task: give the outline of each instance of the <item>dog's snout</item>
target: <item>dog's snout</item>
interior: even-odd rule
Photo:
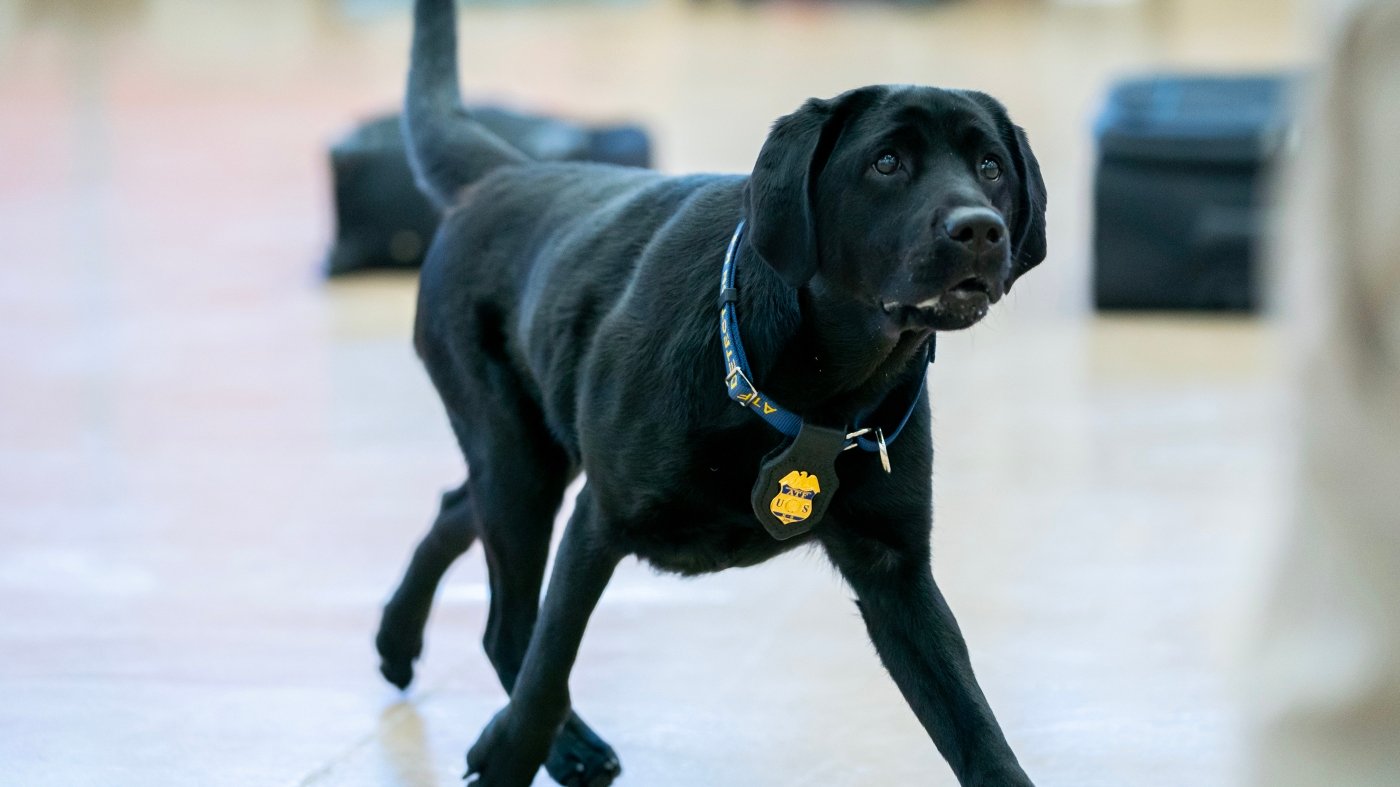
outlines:
[[[975,254],[980,254],[1006,243],[1007,230],[1004,222],[1000,215],[992,209],[980,207],[965,207],[955,209],[949,213],[944,222],[944,229],[949,237]]]

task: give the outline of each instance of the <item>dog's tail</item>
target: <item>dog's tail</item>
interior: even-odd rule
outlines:
[[[529,157],[488,130],[470,116],[462,103],[458,78],[455,0],[416,0],[413,44],[403,119],[410,162],[420,189],[441,209],[451,205],[462,188],[500,166],[527,162]]]

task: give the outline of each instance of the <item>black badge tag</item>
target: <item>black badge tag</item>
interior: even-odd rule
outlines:
[[[758,519],[775,539],[783,540],[808,532],[821,520],[838,488],[835,461],[848,444],[844,431],[803,424],[797,437],[791,445],[762,462],[751,496],[751,505]]]

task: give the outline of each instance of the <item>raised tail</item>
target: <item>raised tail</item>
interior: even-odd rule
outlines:
[[[403,119],[410,162],[420,189],[441,209],[450,206],[463,188],[497,167],[529,161],[529,157],[491,132],[471,117],[462,103],[458,78],[455,0],[416,0],[413,44]]]

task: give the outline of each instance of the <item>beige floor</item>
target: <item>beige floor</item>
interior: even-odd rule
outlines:
[[[477,552],[455,569],[438,607],[419,684],[403,699],[378,679],[370,639],[378,608],[445,488],[463,473],[444,422],[408,345],[413,279],[375,276],[325,286],[314,272],[329,228],[323,147],[351,118],[395,103],[405,59],[407,18],[397,3],[295,2],[291,0],[0,0],[0,741],[0,785],[454,785],[473,736],[503,699],[478,646],[486,589]],[[638,116],[656,130],[664,168],[744,170],[771,120],[806,97],[878,80],[976,86],[1002,96],[1035,139],[1051,190],[1051,257],[985,325],[943,341],[931,381],[938,426],[936,569],[968,636],[982,681],[1025,765],[1041,785],[1231,785],[1239,746],[1231,664],[1254,554],[1274,523],[1280,394],[1267,331],[1255,322],[1211,319],[1092,319],[1086,306],[1090,113],[1109,76],[1160,65],[1213,69],[1291,64],[1307,50],[1302,26],[1284,2],[1158,1],[1127,9],[979,2],[927,10],[779,5],[754,10],[674,4],[474,10],[464,14],[465,80],[479,92],[588,117]],[[686,583],[624,565],[596,613],[573,683],[578,708],[619,748],[631,786],[952,784],[951,776],[875,660],[847,594],[815,554]]]

